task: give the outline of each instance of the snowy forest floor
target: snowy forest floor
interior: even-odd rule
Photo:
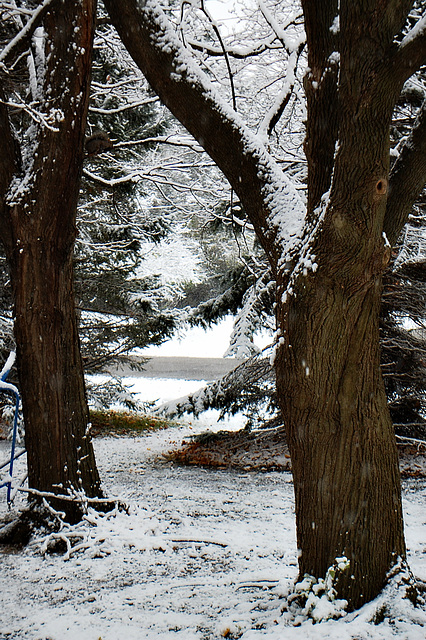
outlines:
[[[180,447],[199,426],[185,425],[135,437],[103,437],[95,439],[96,456],[106,493],[127,503],[129,510],[103,515],[90,511],[82,524],[62,528],[61,536],[72,543],[66,555],[44,553],[49,541],[40,532],[25,549],[4,549],[1,553],[0,591],[0,638],[18,640],[158,640],[212,640],[224,637],[248,640],[318,640],[326,637],[332,640],[358,639],[385,640],[395,637],[406,640],[425,640],[426,611],[401,598],[402,589],[390,588],[376,600],[354,614],[315,625],[285,607],[296,576],[297,568],[292,480],[289,472],[225,469],[181,466],[166,460],[165,454]],[[415,576],[426,581],[426,481],[421,478],[407,478],[403,485],[404,507],[409,562]],[[0,518],[8,515],[4,499],[0,504]],[[373,622],[377,611],[382,613],[380,625]],[[24,504],[23,498],[12,507],[17,512]]]

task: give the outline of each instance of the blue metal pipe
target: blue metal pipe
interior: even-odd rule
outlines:
[[[20,398],[18,390],[14,385],[6,382],[8,376],[15,360],[15,353],[11,352],[0,375],[0,391],[14,395],[16,400],[14,416],[14,421],[12,435],[11,456],[9,461],[0,468],[4,468],[9,462],[9,478],[7,482],[3,483],[0,487],[7,486],[7,502],[10,503],[11,499],[12,483],[14,460],[24,453],[24,451],[15,456],[19,410]]]

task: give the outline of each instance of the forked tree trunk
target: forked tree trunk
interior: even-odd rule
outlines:
[[[391,108],[377,90],[377,99],[356,112],[350,97],[342,110],[338,152],[335,157],[333,184],[328,202],[324,203],[324,218],[311,250],[319,269],[299,274],[293,285],[293,293],[285,303],[277,304],[277,320],[282,340],[277,352],[276,365],[278,396],[287,432],[294,476],[300,573],[322,578],[338,557],[346,556],[350,563],[349,569],[337,576],[338,595],[348,600],[350,609],[356,609],[376,596],[383,586],[389,571],[405,553],[398,460],[395,438],[380,370],[379,343],[379,315],[382,287],[382,274],[389,260],[391,250],[382,231],[387,199],[389,145],[388,138]],[[278,277],[278,297],[281,302],[285,284]]]
[[[368,3],[340,3],[340,34],[339,96],[334,98],[334,109],[327,109],[327,103],[333,98],[326,80],[336,74],[329,57],[336,43],[330,33],[330,19],[339,11],[336,0],[321,4],[303,2],[309,46],[309,70],[305,79],[305,87],[308,97],[308,122],[305,146],[308,163],[308,216],[319,220],[319,206],[324,216],[313,243],[310,258],[319,265],[315,273],[299,274],[292,286],[293,294],[283,303],[286,280],[278,274],[277,324],[281,332],[276,361],[277,392],[286,428],[293,467],[300,574],[323,578],[338,557],[346,556],[350,567],[338,575],[336,586],[340,596],[348,600],[350,609],[356,609],[376,596],[384,585],[388,572],[405,554],[399,471],[396,443],[379,366],[379,316],[383,272],[389,260],[390,248],[384,235],[389,173],[389,134],[392,111],[401,87],[383,52],[384,42],[391,41],[406,13],[396,14],[384,25]],[[324,20],[318,36],[318,14],[325,13]],[[331,184],[331,191],[320,205],[320,197]]]
[[[76,233],[76,213],[83,159],[84,140],[90,81],[91,56],[97,0],[70,0],[65,3],[54,4],[44,17],[40,46],[44,49],[35,56],[40,108],[49,120],[49,126],[37,123],[28,130],[31,141],[22,167],[12,139],[11,128],[4,109],[1,113],[1,129],[8,154],[8,167],[4,166],[0,175],[3,188],[9,187],[9,200],[2,203],[3,240],[9,262],[14,296],[18,371],[25,423],[28,458],[29,487],[38,491],[64,494],[82,491],[90,497],[100,495],[100,483],[88,427],[88,413],[76,320],[73,275],[73,249]],[[55,499],[54,504],[66,512],[69,519],[76,520],[81,515],[79,505]]]

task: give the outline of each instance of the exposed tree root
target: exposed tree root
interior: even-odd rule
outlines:
[[[26,546],[34,535],[46,535],[60,531],[64,524],[74,524],[80,521],[87,512],[88,503],[93,508],[102,512],[112,511],[114,508],[125,509],[124,505],[111,500],[67,501],[55,498],[54,507],[49,495],[49,503],[45,496],[41,500],[31,500],[26,509],[18,513],[10,513],[5,521],[0,522],[0,545],[19,548]],[[60,552],[61,549],[54,547],[50,551]],[[62,505],[66,510],[58,510]],[[58,543],[59,547],[61,542],[59,537]]]

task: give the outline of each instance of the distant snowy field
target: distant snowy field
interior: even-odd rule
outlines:
[[[192,328],[182,333],[179,337],[168,340],[158,347],[154,346],[141,350],[135,350],[136,354],[154,357],[158,356],[179,357],[222,358],[227,349],[233,325],[233,318],[229,316],[219,323],[206,330],[198,327]],[[133,377],[122,379],[139,401],[156,402],[157,407],[167,402],[180,398],[196,391],[204,386],[206,382],[201,380],[156,378],[138,378]],[[218,424],[219,411],[210,410],[196,418],[189,416],[183,416],[180,421],[189,423],[195,426],[200,430],[207,429],[238,429],[244,427],[244,418],[241,414],[227,417]],[[261,349],[271,342],[271,337],[265,334],[255,336],[255,344]]]

